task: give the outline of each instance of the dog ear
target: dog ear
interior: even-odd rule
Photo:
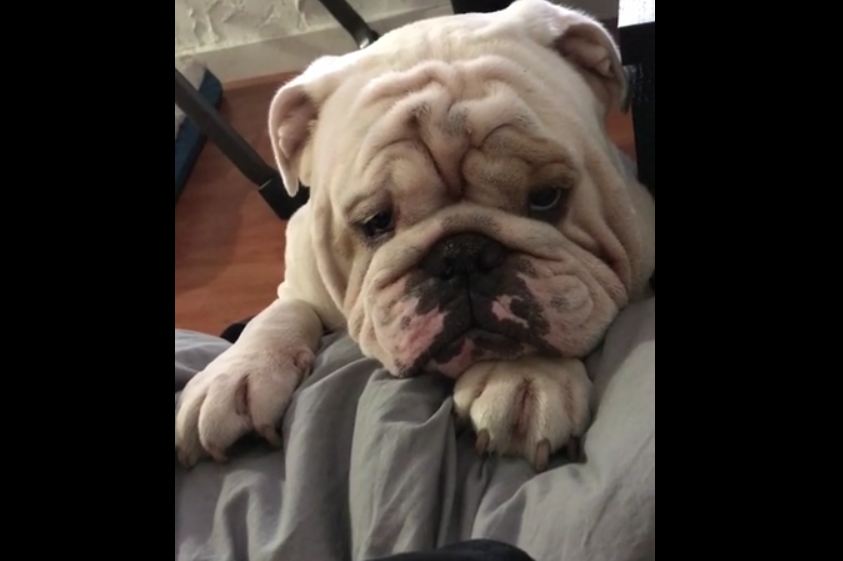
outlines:
[[[626,75],[622,65],[618,48],[613,38],[602,24],[586,14],[570,9],[554,5],[545,0],[520,0],[509,6],[521,19],[521,24],[527,26],[531,36],[544,46],[555,49],[561,56],[576,68],[606,109],[627,107],[628,88]]]
[[[342,80],[346,70],[355,58],[354,53],[342,56],[327,56],[316,60],[300,75],[280,88],[271,102],[269,114],[269,134],[276,163],[288,194],[293,197],[298,191],[300,180],[306,173],[304,162],[312,131],[317,120],[321,106]]]

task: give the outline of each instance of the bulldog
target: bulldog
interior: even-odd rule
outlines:
[[[627,88],[616,45],[606,30],[590,16],[540,0],[518,0],[499,13],[448,16],[417,22],[388,33],[366,49],[338,57],[322,57],[276,93],[269,111],[270,137],[279,169],[291,196],[303,182],[310,190],[310,200],[294,214],[287,226],[286,273],[275,301],[250,322],[237,342],[193,378],[183,391],[176,415],[176,447],[180,461],[189,467],[206,455],[223,462],[228,446],[252,430],[274,445],[282,444],[277,426],[298,384],[308,373],[323,332],[345,329],[366,356],[375,358],[395,377],[437,374],[453,378],[455,412],[474,425],[479,451],[523,456],[538,469],[546,467],[550,455],[583,434],[590,420],[591,383],[582,360],[598,343],[620,309],[643,294],[655,265],[654,203],[604,129],[607,111],[623,104]]]

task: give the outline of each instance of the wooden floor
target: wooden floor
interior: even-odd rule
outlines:
[[[280,221],[257,193],[253,186],[213,144],[207,142],[175,207],[175,327],[218,334],[229,324],[255,314],[273,300],[278,283],[282,280],[285,223]],[[248,85],[236,89],[226,88],[220,111],[223,116],[267,162],[273,162],[268,135],[267,123],[268,107],[274,92],[284,79],[280,78],[270,83]]]
[[[284,222],[279,221],[253,187],[213,144],[207,142],[175,208],[175,327],[218,334],[229,324],[255,314],[273,300],[277,286],[283,278]],[[266,123],[270,99],[285,77],[267,81],[259,81],[226,88],[221,109],[222,116],[269,162],[273,162]],[[612,114],[609,119],[610,136],[625,152],[634,155],[634,140],[631,119],[628,115]]]

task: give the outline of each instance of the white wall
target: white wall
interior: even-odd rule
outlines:
[[[203,62],[224,82],[299,70],[321,54],[339,54],[356,49],[354,42],[317,0],[175,0],[175,54],[177,59],[196,58]],[[381,33],[411,21],[451,13],[450,0],[348,0],[369,25]],[[601,18],[616,18],[618,0],[562,0],[569,5],[575,5]]]

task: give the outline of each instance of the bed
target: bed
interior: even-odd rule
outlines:
[[[552,457],[548,470],[537,474],[525,460],[477,456],[472,431],[455,423],[449,381],[429,375],[405,380],[391,377],[374,360],[364,358],[355,344],[343,332],[325,336],[313,371],[296,393],[283,421],[283,449],[275,450],[250,437],[237,444],[227,465],[204,461],[188,472],[175,462],[176,514],[175,559],[325,560],[367,560],[402,552],[425,550],[474,538],[487,538],[515,545],[537,560],[630,561],[655,558],[655,296],[625,308],[587,362],[595,387],[595,417],[584,439],[585,462],[571,464],[562,452]],[[195,332],[175,330],[175,397],[194,374],[230,344],[224,340]]]

